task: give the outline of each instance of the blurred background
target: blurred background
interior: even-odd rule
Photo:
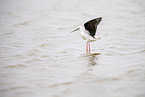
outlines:
[[[0,97],[76,97],[145,97],[145,21],[145,0],[0,0]],[[69,33],[78,26],[82,25],[89,20],[100,16],[104,17],[98,27],[97,35],[103,37],[99,40],[91,43],[91,54],[86,54],[85,49],[85,41],[80,37],[78,33]],[[95,54],[100,52],[100,55]]]

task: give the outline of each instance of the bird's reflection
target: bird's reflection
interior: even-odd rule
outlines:
[[[88,60],[88,65],[91,66],[97,65],[98,55],[100,55],[100,53],[87,53],[89,54],[85,54],[85,58],[86,56]]]
[[[97,56],[101,54],[99,53],[92,53],[94,54],[89,54],[88,59],[89,57],[89,60],[88,65],[91,66],[97,65],[98,56],[97,58]]]
[[[98,65],[98,61],[100,53],[86,53],[81,55],[84,57],[82,58],[86,61],[84,61],[86,66],[87,66],[85,70],[84,71],[83,76],[88,77],[94,74],[91,72],[97,69],[94,68]]]
[[[91,55],[90,57],[89,55],[89,60],[88,65],[89,65],[93,66],[97,64],[95,58],[96,60],[96,56],[95,55]]]

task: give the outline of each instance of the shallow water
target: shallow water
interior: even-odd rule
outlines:
[[[144,0],[88,0],[72,0],[74,1],[66,0],[1,0],[0,3],[0,97],[76,97],[145,97],[145,21],[145,4]],[[87,54],[85,51],[85,41],[76,33],[69,33],[78,26],[91,19],[100,16],[104,17],[98,28],[98,34],[102,39],[91,43],[91,53]]]

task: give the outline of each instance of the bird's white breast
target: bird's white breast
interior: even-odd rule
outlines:
[[[96,40],[88,33],[90,32],[85,31],[81,31],[80,34],[81,37],[85,40],[89,42],[92,42]]]

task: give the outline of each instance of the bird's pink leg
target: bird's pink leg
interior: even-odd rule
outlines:
[[[89,54],[90,52],[90,41],[89,43]]]
[[[86,51],[88,54],[88,42],[86,42]]]

